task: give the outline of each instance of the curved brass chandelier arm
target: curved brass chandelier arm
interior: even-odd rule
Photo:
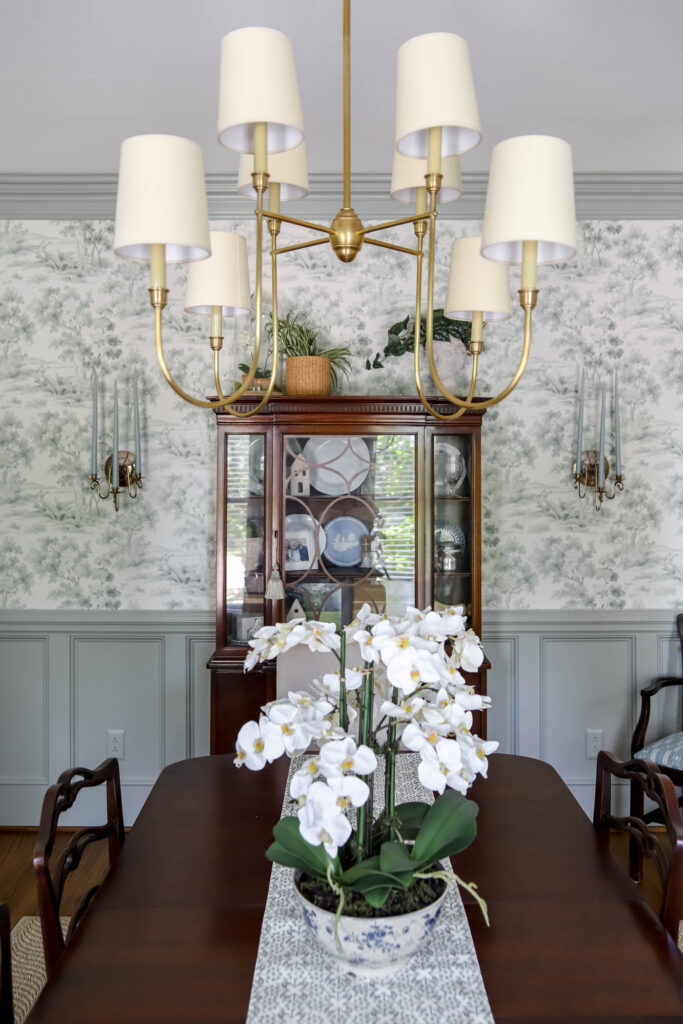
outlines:
[[[226,408],[234,415],[242,417],[254,415],[269,399],[274,387],[277,364],[276,359],[276,335],[274,339],[273,368],[264,399],[257,408],[244,413],[236,413],[229,407],[251,387],[256,371],[260,354],[262,330],[261,325],[262,315],[262,247],[263,225],[263,193],[267,184],[267,174],[254,175],[257,194],[255,327],[255,341],[252,362],[243,383],[230,395],[224,395],[220,387],[218,360],[218,354],[223,339],[218,337],[211,343],[214,354],[214,380],[217,390],[218,400],[214,401],[195,398],[177,384],[167,365],[163,348],[162,312],[166,303],[167,289],[157,286],[150,289],[150,300],[155,312],[155,341],[157,358],[163,375],[174,392],[187,402],[198,407],[212,409]],[[155,263],[163,259],[163,253],[155,253]]]
[[[274,390],[277,371],[278,347],[278,313],[277,290],[277,254],[276,241],[279,230],[279,226],[275,219],[269,218],[269,227],[271,235],[272,302],[273,343],[272,352],[272,366],[268,385],[262,399],[253,409],[243,412],[234,409],[228,404],[227,411],[236,418],[248,418],[255,415],[268,403]],[[214,381],[219,398],[223,397],[221,392],[218,355],[218,351],[214,351]],[[259,311],[261,306],[261,288],[262,278],[259,274],[257,278],[257,299],[256,304]],[[257,257],[257,269],[262,272],[262,267]]]
[[[451,393],[445,386],[439,376],[436,366],[432,344],[427,339],[427,350],[430,372],[441,395],[453,404],[471,411],[487,409],[497,404],[509,395],[519,382],[525,371],[529,356],[531,339],[532,311],[536,304],[537,290],[520,290],[520,304],[524,310],[525,314],[523,348],[519,363],[514,375],[506,387],[495,397],[484,400],[472,402],[471,395],[464,401]]]
[[[434,408],[426,397],[422,386],[420,372],[420,357],[419,353],[421,329],[421,292],[422,284],[423,238],[421,234],[418,239],[418,256],[417,265],[415,327],[414,350],[414,372],[416,387],[421,401],[426,410],[437,419],[448,422],[452,422],[461,418],[469,411],[466,405],[451,414],[441,413]],[[474,352],[473,357],[473,362],[471,380],[466,402],[471,402],[476,385],[478,362],[478,352]]]

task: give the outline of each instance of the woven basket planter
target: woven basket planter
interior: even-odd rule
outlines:
[[[286,376],[286,394],[291,395],[329,395],[331,391],[331,364],[329,358],[322,356],[288,356],[285,364]]]

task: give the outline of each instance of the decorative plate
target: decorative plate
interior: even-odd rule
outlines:
[[[302,453],[310,465],[310,483],[322,494],[337,496],[355,491],[366,480],[371,464],[370,454],[366,443],[361,437],[325,436],[308,438]]]
[[[307,514],[291,514],[284,517],[285,533],[283,557],[284,569],[288,572],[298,572],[317,567],[317,558],[325,551],[326,543],[326,532],[312,516]]]
[[[442,439],[437,439],[434,444],[434,484],[436,497],[453,496],[465,480],[467,473],[466,459],[460,449]]]
[[[344,567],[351,567],[359,564],[361,559],[361,537],[369,535],[369,531],[363,522],[353,516],[345,515],[334,518],[328,522],[325,529],[327,542],[325,552],[326,560],[337,566]]]
[[[435,545],[452,544],[457,548],[463,550],[466,546],[466,538],[464,532],[457,524],[444,520],[435,520],[434,527],[434,541]]]

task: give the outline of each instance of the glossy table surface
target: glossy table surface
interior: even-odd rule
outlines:
[[[263,854],[279,815],[288,763],[285,759],[258,773],[233,769],[231,757],[209,757],[180,762],[164,769],[126,841],[118,867],[105,884],[29,1017],[32,1024],[39,1021],[97,1024],[101,1022],[236,1022],[245,1020],[270,870]],[[683,960],[643,898],[606,849],[564,783],[549,765],[532,759],[500,754],[492,756],[488,780],[478,780],[471,794],[480,805],[479,834],[473,846],[453,860],[459,876],[476,881],[489,906],[492,926],[487,929],[476,906],[464,895],[479,961],[495,1020],[516,1024],[532,1022],[679,1022],[683,1014]],[[445,1007],[443,1021],[454,1020]]]

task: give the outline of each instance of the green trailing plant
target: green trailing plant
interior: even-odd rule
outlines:
[[[381,354],[377,352],[373,360],[366,359],[366,369],[383,369],[385,359],[392,357],[398,357],[414,350],[415,316],[409,314],[405,319],[390,326],[388,332],[388,342]],[[455,320],[445,317],[443,309],[435,309],[433,317],[433,341],[445,342],[460,341],[468,352],[470,348],[471,322]],[[421,320],[421,335],[420,342],[423,348],[426,343],[426,315]]]
[[[278,318],[278,339],[281,352],[284,357],[316,356],[329,358],[331,366],[331,382],[333,390],[338,390],[340,375],[347,377],[350,373],[351,365],[350,361],[351,351],[345,346],[321,348],[318,342],[318,330],[310,326],[302,316],[290,311],[282,318]],[[267,335],[272,347],[273,335],[273,316],[270,312],[266,328]]]

